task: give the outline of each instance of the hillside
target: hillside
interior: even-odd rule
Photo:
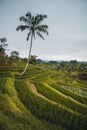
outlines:
[[[15,67],[3,66],[5,67],[0,67],[0,130],[86,130],[87,128],[87,81],[85,80],[76,79],[68,76],[66,72],[61,72],[54,69],[53,70],[54,66],[46,65],[43,64],[39,65],[29,65],[29,67],[25,75],[21,76],[17,75],[23,70],[23,66]]]

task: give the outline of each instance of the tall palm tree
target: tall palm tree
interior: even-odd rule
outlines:
[[[16,29],[18,32],[19,30],[23,31],[27,29],[28,31],[27,37],[26,40],[28,41],[30,38],[30,45],[28,58],[24,71],[20,74],[23,75],[27,69],[31,56],[32,44],[34,38],[35,40],[36,35],[37,35],[43,39],[44,41],[44,38],[41,33],[46,33],[48,36],[48,30],[47,32],[48,26],[46,25],[41,25],[41,23],[46,17],[47,19],[47,15],[37,14],[36,16],[32,16],[31,12],[30,12],[26,13],[26,15],[21,17],[20,16],[20,21],[24,22],[26,24],[18,26]]]

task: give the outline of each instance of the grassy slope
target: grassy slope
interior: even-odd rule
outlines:
[[[0,77],[0,130],[29,130],[53,130],[53,129],[55,130],[60,129],[58,130],[62,130],[64,129],[60,126],[50,125],[52,124],[48,123],[45,121],[40,120],[33,116],[29,110],[29,108],[27,111],[27,109],[21,101],[16,90],[15,91],[14,82],[14,77],[11,76],[6,78],[5,77],[3,78]],[[23,96],[22,94],[21,96]]]
[[[23,69],[22,67],[16,68],[11,67],[9,70],[9,67],[4,67],[0,68],[0,120],[0,130],[33,130],[64,130],[62,129],[71,130],[78,130],[76,129],[82,130],[86,130],[87,128],[87,98],[84,94],[79,94],[78,92],[72,91],[72,87],[74,88],[78,88],[78,90],[87,91],[86,82],[79,81],[74,83],[74,80],[64,76],[64,74],[56,72],[51,70],[51,67],[47,66],[36,66],[30,65],[30,69],[28,70],[27,71],[25,75],[20,77],[18,76],[17,75],[15,80],[14,75],[15,74],[9,73],[13,71],[15,72],[20,71]],[[37,90],[43,95],[49,99],[47,100],[46,100],[33,93],[27,83],[29,80],[36,85]],[[56,103],[49,102],[49,100],[53,101]],[[72,86],[71,88],[70,90],[70,86]]]

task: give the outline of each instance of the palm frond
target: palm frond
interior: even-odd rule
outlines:
[[[46,25],[39,25],[34,28],[37,29],[39,28],[42,29],[48,29],[48,26]]]
[[[23,16],[21,18],[20,16],[20,21],[24,22],[28,24],[29,22],[27,18]]]
[[[37,14],[37,17],[36,15],[35,19],[38,26],[42,20],[43,21],[44,18],[47,18],[47,15]]]
[[[19,25],[16,29],[18,32],[19,30],[24,31],[25,29],[29,29],[30,27],[31,26],[23,25]]]
[[[29,24],[32,24],[32,17],[31,12],[27,12],[29,13],[26,13],[25,18],[26,16]]]
[[[48,29],[48,26],[46,25],[41,25],[41,28]]]
[[[44,37],[37,31],[37,35],[43,39],[44,41]]]
[[[28,41],[31,33],[30,31],[27,35],[26,41],[27,40]]]
[[[48,36],[48,30],[47,32],[48,26],[46,25],[39,25],[41,26],[37,26],[35,29],[39,31],[47,34]]]
[[[30,20],[32,16],[30,10],[28,13],[27,12],[25,16],[30,18]]]
[[[48,35],[49,34],[47,30],[46,29],[42,29],[41,32],[46,33]]]

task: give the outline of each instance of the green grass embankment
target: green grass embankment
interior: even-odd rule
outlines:
[[[76,114],[72,112],[68,111],[68,109],[66,109],[63,107],[59,105],[53,105],[52,103],[48,102],[45,100],[37,96],[33,93],[30,90],[28,85],[22,81],[16,81],[15,83],[16,89],[18,93],[20,99],[27,108],[28,109],[30,110],[32,114],[33,114],[37,117],[41,119],[45,120],[53,124],[60,125],[67,130],[78,130],[76,129],[82,130],[83,127],[83,130],[86,130],[87,129],[87,125],[86,124],[87,118],[83,116],[79,115],[81,114]]]
[[[70,97],[65,95],[59,91],[58,91],[52,87],[50,86],[46,83],[42,83],[38,82],[40,83],[36,83],[36,88],[37,86],[38,91],[51,100],[55,101],[55,102],[59,103],[64,106],[71,109],[72,110],[73,110],[84,115],[84,116],[87,115],[87,106],[83,104],[82,104],[76,100],[74,100],[74,99]]]
[[[52,129],[57,130],[65,130],[60,126],[56,126],[46,122],[38,119],[31,114],[28,108],[28,111],[27,109],[21,101],[19,97],[18,98],[18,93],[15,88],[14,83],[15,81],[14,74],[9,74],[9,77],[0,78],[0,130],[54,130]],[[20,95],[21,97],[23,96],[21,95]]]
[[[57,83],[53,83],[49,84],[50,86],[56,89],[66,95],[71,97],[76,100],[82,103],[87,105],[87,98],[83,96],[82,96],[79,94],[73,93],[75,92],[70,91],[70,89],[63,88],[62,86]]]

